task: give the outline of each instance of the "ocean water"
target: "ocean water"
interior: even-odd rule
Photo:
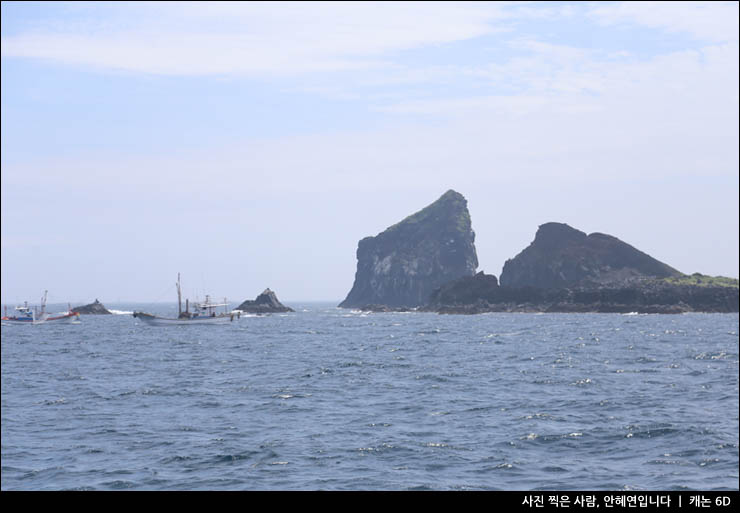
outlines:
[[[296,313],[246,317],[223,326],[150,327],[123,313],[138,308],[171,311],[173,305],[107,305],[122,314],[110,316],[84,316],[78,325],[2,326],[2,490],[738,490],[738,314],[635,315],[603,314],[495,314],[452,316],[423,313],[362,313],[314,303],[294,306]]]

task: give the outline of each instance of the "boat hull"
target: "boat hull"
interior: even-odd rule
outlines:
[[[80,315],[79,313],[69,313],[58,316],[48,317],[42,322],[56,322],[54,321],[68,322],[72,323],[73,322],[79,321]]]
[[[29,317],[4,317],[1,319],[3,323],[12,324],[30,324],[34,325],[39,324],[43,324],[49,322],[64,322],[73,323],[79,320],[79,313],[69,313],[57,316],[47,316],[37,319]]]
[[[144,312],[134,312],[132,316],[147,324],[155,326],[193,325],[212,325],[227,324],[236,321],[240,316],[236,314],[232,314],[215,316],[203,316],[188,318],[178,318],[180,319],[158,317]]]
[[[21,325],[25,324],[28,325],[35,324],[39,324],[45,322],[42,320],[36,320],[29,318],[19,318],[3,317],[1,320],[3,324]]]

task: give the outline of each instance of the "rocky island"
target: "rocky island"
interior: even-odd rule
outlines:
[[[706,276],[698,273],[687,275],[611,235],[600,233],[587,234],[564,223],[548,222],[539,227],[531,244],[512,259],[506,261],[500,277],[475,272],[478,264],[467,201],[461,194],[450,189],[435,202],[374,237],[367,237],[359,241],[357,252],[357,269],[353,288],[340,306],[380,312],[417,310],[445,313],[522,312],[611,312],[628,313],[739,312],[739,288],[737,279]]]
[[[246,300],[234,309],[247,313],[275,313],[294,312],[293,309],[282,304],[277,298],[276,294],[268,288],[255,298],[255,300]]]
[[[93,303],[81,306],[78,306],[71,309],[71,312],[76,313],[83,314],[100,315],[111,314],[111,312],[106,309],[97,298]]]
[[[357,269],[353,286],[346,298],[339,306],[346,308],[364,308],[376,310],[413,308],[426,304],[431,293],[444,284],[456,279],[474,274],[478,264],[474,243],[475,235],[472,229],[466,200],[459,192],[449,190],[433,203],[375,236],[367,237],[359,241],[357,252]]]
[[[611,312],[628,313],[738,312],[739,295],[738,280],[734,279],[704,276],[700,274],[686,275],[610,235],[595,233],[588,235],[560,222],[541,225],[531,245],[504,265],[500,282],[493,276],[482,273],[447,283],[434,291],[424,310],[442,313],[477,313],[498,311],[517,312]]]

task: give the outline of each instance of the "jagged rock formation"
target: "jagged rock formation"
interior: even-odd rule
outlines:
[[[294,312],[292,308],[284,306],[277,298],[276,294],[268,288],[264,292],[257,296],[255,300],[246,300],[235,309],[238,310],[249,313],[271,313]]]
[[[71,309],[71,312],[75,313],[84,314],[111,314],[111,312],[106,309],[97,298],[94,303],[82,306],[78,306]]]
[[[664,313],[709,312],[723,313],[738,312],[740,303],[740,291],[737,280],[703,277],[704,285],[676,278],[648,279],[598,287],[546,288],[525,287],[517,288],[499,286],[495,277],[479,273],[473,277],[466,277],[444,285],[434,292],[424,310],[445,313],[474,314],[488,312],[539,312]]]
[[[473,275],[478,264],[470,218],[466,199],[456,191],[449,190],[433,203],[374,237],[366,237],[359,241],[357,252],[357,269],[353,287],[339,307],[358,308],[368,305],[391,307],[416,307],[426,303],[431,292],[446,282],[465,276]]]
[[[603,286],[609,284],[624,284],[647,278],[665,278],[683,275],[680,272],[610,235],[595,233],[588,235],[565,224],[559,223],[547,223],[540,226],[532,243],[514,258],[505,263],[500,279],[501,287],[533,287],[549,289],[576,287]]]

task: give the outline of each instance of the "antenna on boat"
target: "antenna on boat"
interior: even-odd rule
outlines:
[[[177,289],[178,299],[178,317],[182,314],[181,296],[180,277],[180,273],[178,273],[178,277],[176,285]]]

